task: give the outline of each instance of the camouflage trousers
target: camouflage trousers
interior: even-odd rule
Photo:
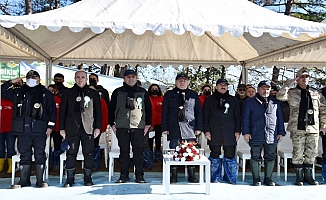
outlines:
[[[292,160],[293,164],[304,164],[302,163],[309,164],[314,164],[316,158],[318,154],[318,139],[319,135],[318,134],[308,133],[307,132],[302,130],[299,130],[295,132],[291,132],[291,136],[293,146],[293,150],[292,154],[293,154]]]

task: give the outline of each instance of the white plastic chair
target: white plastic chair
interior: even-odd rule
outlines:
[[[49,157],[50,141],[50,137],[47,137],[46,141],[46,145],[45,150],[46,155],[45,170],[43,176],[43,180],[44,180],[48,179],[49,163]],[[17,150],[17,154],[13,156],[12,157],[12,185],[14,184],[15,174],[15,164],[19,162],[20,162],[20,155],[18,151]],[[32,161],[35,161],[35,158],[33,153],[32,157]]]
[[[120,149],[118,145],[118,140],[115,133],[113,131],[111,127],[108,129],[110,130],[109,134],[111,134],[111,144],[109,152],[109,181],[110,183],[114,172],[114,160],[115,158],[119,158],[120,153]],[[132,147],[130,147],[130,158],[133,158]]]
[[[106,135],[108,133],[104,132],[103,132],[100,137],[99,142],[100,149],[104,149],[105,166],[107,169],[108,167],[108,162],[107,164],[108,156],[108,147]]]
[[[287,182],[287,174],[288,164],[287,160],[292,158],[292,154],[293,148],[292,141],[290,137],[290,132],[287,132],[285,136],[283,137],[281,142],[278,143],[277,148],[277,175],[280,176],[280,168],[283,167],[284,169],[285,182],[286,180]],[[287,123],[286,122],[285,125],[285,129],[287,125]]]
[[[245,179],[245,174],[246,160],[247,160],[251,159],[250,148],[249,144],[245,141],[243,135],[240,135],[240,137],[237,144],[237,162],[239,163],[239,167],[243,168],[242,169],[242,181],[246,180]]]
[[[60,186],[62,183],[63,176],[64,166],[64,162],[66,159],[66,151],[64,152],[60,155],[60,176],[59,174],[60,178]],[[82,151],[82,146],[80,142],[79,147],[79,149],[77,155],[76,160],[79,160],[84,161],[84,157]],[[82,164],[82,169],[83,167],[83,162]]]

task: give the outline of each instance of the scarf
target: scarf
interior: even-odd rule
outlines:
[[[33,88],[29,87],[25,84],[21,87],[21,88],[17,97],[17,102],[16,106],[17,110],[16,112],[16,116],[21,117],[22,117],[23,114],[24,100],[25,97],[27,92],[31,92],[32,96],[32,99],[29,105],[28,111],[27,114],[28,117],[32,117],[34,119],[38,119],[38,120],[42,119],[43,107],[42,103],[43,101],[43,95],[42,90],[44,87],[43,85],[39,84]]]
[[[309,87],[308,85],[306,89],[302,89],[298,84],[296,87],[297,89],[301,90],[301,95],[299,111],[298,120],[298,130],[306,130],[306,125],[313,125],[315,124],[314,119],[313,106],[311,96],[309,91]]]
[[[266,110],[268,106],[269,98],[267,97],[263,97],[257,93],[256,96],[257,99],[262,102],[263,107],[264,105],[265,110]]]
[[[126,104],[126,108],[132,110],[136,109],[135,108],[135,98],[134,96],[138,86],[135,84],[134,86],[130,86],[128,85],[124,82],[123,81],[123,85],[127,90],[128,94],[127,95]]]
[[[224,110],[226,109],[225,104],[225,102],[229,95],[229,91],[226,91],[224,94],[220,93],[216,90],[215,90],[214,94],[213,94],[215,98],[218,102],[217,105],[217,109],[220,110]]]
[[[184,121],[185,117],[185,110],[186,96],[185,98],[187,91],[187,89],[183,90],[179,89],[180,88],[175,88],[176,92],[177,92],[178,104],[178,117],[179,121]]]
[[[89,85],[86,85],[82,88],[80,88],[77,84],[73,84],[75,85],[71,88],[75,90],[76,90],[78,94],[75,98],[75,104],[74,111],[77,112],[84,112],[85,110],[85,99],[84,99],[85,97],[88,86]]]

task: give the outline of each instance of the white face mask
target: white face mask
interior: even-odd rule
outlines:
[[[30,78],[29,79],[28,78],[26,82],[27,86],[31,87],[35,87],[37,84],[38,86],[37,81],[37,80]]]

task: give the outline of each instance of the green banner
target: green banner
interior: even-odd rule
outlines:
[[[4,63],[0,62],[0,79],[3,80],[8,80],[16,78],[20,76],[20,68],[19,64],[17,64],[11,61],[12,62]]]

